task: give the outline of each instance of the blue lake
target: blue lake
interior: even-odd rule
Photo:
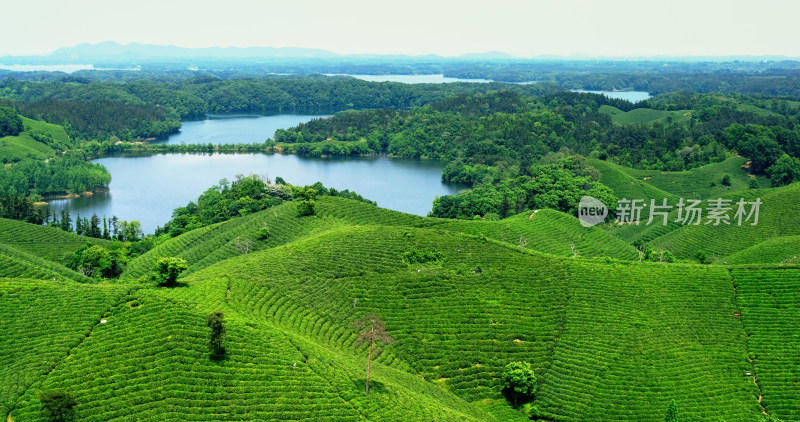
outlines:
[[[456,193],[460,187],[456,185],[449,185],[441,183],[441,172],[445,163],[427,160],[393,159],[385,157],[361,158],[311,159],[291,155],[269,154],[161,154],[137,157],[123,156],[103,158],[94,161],[107,167],[113,177],[108,191],[81,198],[50,200],[51,212],[59,212],[63,207],[69,210],[73,217],[78,213],[82,216],[116,216],[124,220],[140,220],[145,233],[151,233],[170,219],[173,209],[196,200],[199,195],[223,178],[232,180],[238,175],[260,174],[274,179],[279,176],[289,183],[302,186],[320,181],[326,186],[341,190],[348,189],[377,202],[379,206],[412,214],[425,215],[431,210],[433,199],[438,196]]]
[[[290,114],[272,115],[240,114],[228,114],[224,115],[209,115],[203,120],[182,122],[180,132],[172,135],[166,140],[157,143],[176,144],[237,144],[264,143],[268,138],[273,139],[277,129],[284,129],[296,126],[314,119],[329,117],[330,115],[317,114],[311,115]]]
[[[581,92],[588,93],[601,94],[609,98],[620,99],[626,100],[633,103],[646,100],[653,97],[647,92],[643,91],[605,91],[583,90],[570,90],[573,92]]]

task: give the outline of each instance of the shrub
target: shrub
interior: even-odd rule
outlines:
[[[297,210],[299,217],[310,216],[315,216],[314,201],[309,199],[310,200],[305,200],[298,203]]]
[[[403,253],[403,260],[408,264],[435,262],[442,260],[445,256],[441,252],[425,250],[416,249],[412,249]]]
[[[177,279],[181,272],[182,272],[188,268],[187,261],[181,258],[173,257],[165,257],[159,259],[154,266],[153,270],[155,279],[160,283],[158,284],[168,287],[173,287],[177,285]]]

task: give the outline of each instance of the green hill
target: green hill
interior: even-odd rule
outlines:
[[[0,356],[0,411],[4,419],[10,410],[18,406],[20,397],[38,385],[48,373],[69,357],[72,350],[79,346],[99,323],[107,308],[124,296],[124,289],[114,286],[106,286],[71,283],[0,278],[0,346],[4,352]]]
[[[620,169],[635,178],[645,181],[651,185],[680,197],[689,198],[708,198],[732,192],[748,190],[751,177],[746,170],[748,160],[741,157],[733,156],[721,162],[710,164],[689,170],[678,172],[665,172],[650,170],[644,170],[621,167]],[[764,177],[755,178],[761,187],[769,187],[769,181]],[[722,179],[725,175],[731,176],[731,186],[726,186],[721,183]]]
[[[81,236],[55,228],[41,226],[10,219],[0,218],[0,243],[54,262],[61,264],[82,246],[88,242],[106,247],[110,245],[109,241]]]
[[[729,214],[733,223],[729,225],[721,224],[717,226],[706,224],[708,216],[704,213],[701,225],[685,225],[656,238],[652,242],[654,248],[667,249],[680,258],[693,258],[698,251],[704,251],[713,261],[728,256],[775,237],[800,235],[800,227],[797,223],[795,207],[800,199],[800,182],[785,187],[763,190],[752,190],[721,196],[732,201],[732,209]],[[732,218],[737,209],[735,203],[739,200],[754,201],[757,197],[763,202],[759,210],[759,220],[756,226],[751,225],[752,220],[739,226]]]
[[[643,124],[652,123],[656,121],[665,121],[670,118],[677,122],[681,122],[688,121],[691,116],[692,110],[684,110],[668,111],[643,108],[638,108],[625,112],[615,107],[607,105],[601,105],[598,111],[611,116],[614,123],[619,124]]]
[[[45,159],[54,156],[56,151],[60,151],[68,147],[71,142],[64,130],[62,126],[52,124],[34,120],[22,116],[24,131],[16,136],[8,136],[0,138],[0,161],[5,162],[10,162],[23,160],[28,158]]]
[[[743,326],[748,335],[748,357],[753,363],[752,380],[758,384],[760,392],[759,400],[765,411],[784,420],[800,421],[800,382],[799,375],[800,350],[796,346],[800,333],[800,292],[797,287],[800,283],[800,270],[796,269],[736,269],[731,271],[733,281],[737,288],[737,293]]]
[[[677,195],[659,188],[646,181],[641,177],[632,176],[629,172],[631,169],[606,161],[595,159],[590,159],[589,164],[599,170],[601,174],[601,182],[613,190],[618,199],[626,198],[629,199],[655,199],[659,200],[663,198],[670,200],[677,200]]]
[[[531,213],[525,213],[498,221],[471,221],[453,220],[436,226],[436,228],[486,237],[515,245],[522,245],[526,248],[559,256],[609,257],[627,260],[634,260],[638,258],[638,254],[632,246],[624,241],[614,237],[597,227],[583,228],[576,217],[555,210],[544,209]]]
[[[63,280],[64,279],[81,282],[90,281],[86,277],[63,266],[46,260],[34,255],[11,247],[0,243],[0,276],[4,277]]]
[[[723,416],[738,421],[745,414],[758,415],[753,386],[740,376],[749,367],[742,355],[746,338],[732,315],[733,290],[725,269],[647,265],[608,266],[577,260],[564,260],[521,251],[513,247],[435,230],[367,227],[337,230],[293,244],[226,261],[195,273],[184,280],[192,286],[215,284],[215,297],[224,298],[225,280],[230,280],[230,305],[270,319],[286,329],[347,349],[353,338],[345,327],[362,312],[378,312],[398,339],[383,362],[401,369],[408,365],[427,380],[440,383],[469,402],[503,401],[496,379],[508,359],[532,361],[542,378],[536,402],[555,420],[576,420],[602,411],[611,420],[652,419],[659,417],[671,397],[679,397],[690,420]],[[403,251],[414,248],[435,250],[445,254],[442,262],[409,266],[402,261]],[[614,409],[609,411],[609,401],[623,393],[632,400],[614,401]],[[713,391],[717,405],[710,405],[703,392]],[[598,382],[588,389],[586,382],[593,378]],[[633,393],[630,385],[642,386]],[[709,320],[708,310],[717,309]]]
[[[0,416],[15,421],[44,421],[39,392],[64,389],[77,396],[76,420],[314,420],[525,421],[531,417],[554,421],[603,420],[661,420],[671,399],[678,401],[682,419],[704,421],[760,421],[764,411],[783,420],[798,420],[796,401],[797,350],[791,339],[800,320],[794,291],[800,270],[628,262],[584,256],[636,257],[630,246],[599,229],[580,228],[574,217],[548,210],[498,221],[453,221],[412,216],[341,198],[320,197],[315,217],[297,217],[296,203],[289,202],[258,213],[188,232],[164,243],[131,262],[124,279],[111,283],[81,284],[34,275],[41,280],[0,279],[0,343],[9,354],[0,359]],[[374,364],[372,394],[363,394],[366,346],[357,346],[353,321],[368,313],[379,313],[396,342],[381,347]],[[506,363],[530,361],[538,377],[535,399],[522,409],[512,408],[499,380]],[[137,279],[161,256],[184,256],[191,265],[176,288],[158,288]],[[227,359],[217,362],[208,358],[206,316],[215,310],[225,313]],[[778,219],[767,205],[796,203],[795,186],[747,193],[763,195],[762,219]],[[247,254],[239,247],[245,238],[252,241]],[[520,248],[519,236],[529,237],[529,243]],[[571,243],[581,252],[574,258]]]
[[[796,264],[800,263],[797,257],[800,256],[800,236],[782,236],[769,239],[727,256],[723,260],[729,264],[754,264],[758,263],[771,264],[787,263],[788,264]]]

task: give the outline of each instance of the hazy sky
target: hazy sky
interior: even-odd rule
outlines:
[[[4,0],[0,10],[0,26],[4,35],[0,44],[0,55],[46,54],[60,47],[111,40],[123,43],[134,42],[193,47],[224,46],[260,46],[321,48],[340,53],[384,53],[457,55],[469,52],[502,51],[519,56],[583,54],[613,56],[684,55],[724,55],[743,54],[800,56],[800,0],[663,0],[659,1],[633,0],[472,1],[402,0],[387,2],[376,0],[302,0],[268,1],[244,0],[206,1],[140,0],[119,2],[108,0]]]

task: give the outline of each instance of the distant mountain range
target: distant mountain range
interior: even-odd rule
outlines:
[[[111,40],[96,44],[85,43],[70,47],[60,48],[47,55],[35,56],[8,56],[0,57],[0,63],[5,64],[51,63],[66,64],[90,64],[99,62],[110,62],[136,64],[143,62],[169,62],[191,60],[215,60],[250,61],[282,59],[293,59],[298,60],[311,59],[326,60],[335,59],[372,60],[387,60],[408,59],[424,61],[437,61],[449,59],[480,60],[511,60],[518,58],[502,52],[472,53],[456,57],[446,57],[435,55],[412,56],[402,55],[361,54],[343,55],[322,49],[287,47],[223,47],[191,48],[138,43],[120,44]]]
[[[158,62],[217,61],[267,62],[281,60],[301,61],[312,60],[345,61],[392,61],[439,62],[451,60],[478,61],[518,61],[537,60],[548,61],[571,60],[613,60],[693,62],[708,61],[714,62],[731,61],[781,61],[792,59],[785,56],[690,56],[683,57],[667,56],[637,57],[597,57],[585,55],[555,56],[550,55],[531,58],[522,58],[498,51],[465,54],[460,56],[421,55],[417,56],[385,54],[358,54],[344,55],[321,49],[289,47],[223,47],[191,48],[138,43],[120,44],[111,40],[95,44],[85,43],[70,47],[60,48],[47,55],[33,56],[8,56],[0,57],[0,64],[92,64],[103,63],[136,64]]]

